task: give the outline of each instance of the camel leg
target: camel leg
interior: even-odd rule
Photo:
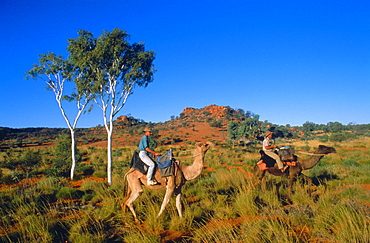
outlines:
[[[295,180],[295,176],[290,176],[289,179],[288,190],[289,194],[292,194],[293,190],[293,185]]]
[[[253,175],[254,180],[252,181],[254,181],[253,185],[256,186],[260,184],[260,185],[262,184],[265,177],[266,171],[266,170],[261,171],[261,169],[260,171],[257,165],[254,168],[254,177]]]
[[[300,174],[299,177],[305,180],[309,183],[310,187],[312,184],[312,178],[309,177],[303,174]]]
[[[293,189],[293,185],[296,178],[296,176],[290,176],[288,188],[289,192],[292,193]],[[303,179],[309,183],[309,185],[312,185],[312,178],[309,177],[301,173],[301,174],[298,175],[299,177]]]
[[[135,220],[135,222],[139,222],[139,219],[138,221],[137,216],[132,204],[133,204],[133,202],[141,195],[139,194],[143,191],[134,191],[136,192],[131,192],[130,197],[124,202],[123,207],[124,208],[126,206],[130,209],[131,213],[132,213]]]
[[[125,202],[121,205],[122,210],[124,211],[125,207],[127,206],[130,210],[133,215],[135,222],[139,222],[135,211],[133,207],[133,203],[140,195],[143,190],[139,179],[128,176],[127,178],[128,182],[128,185],[130,193],[128,197]]]
[[[182,218],[182,211],[181,196],[181,189],[177,189],[179,190],[176,190],[175,195],[176,193],[176,207],[180,218]]]
[[[159,212],[157,216],[157,218],[162,214],[170,200],[172,195],[173,195],[175,188],[175,177],[173,176],[169,177],[167,177],[166,193]]]
[[[165,209],[165,208],[169,202],[170,199],[174,191],[174,188],[170,187],[167,187],[166,193],[163,201],[159,212],[157,216],[157,218],[162,214]]]

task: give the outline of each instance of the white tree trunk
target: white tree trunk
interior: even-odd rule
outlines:
[[[73,180],[75,167],[76,167],[76,163],[75,148],[75,133],[73,128],[70,129],[71,137],[71,149],[72,163],[70,175],[72,181]]]
[[[111,124],[109,130],[107,130],[108,136],[107,153],[107,176],[109,185],[113,184],[112,183],[112,136],[113,124]]]
[[[71,138],[71,154],[72,162],[70,174],[71,179],[73,180],[75,167],[76,167],[76,156],[75,152],[76,144],[75,135],[75,131],[76,125],[78,121],[88,102],[84,102],[86,103],[82,105],[81,106],[79,102],[77,103],[78,108],[78,112],[75,118],[73,125],[72,126],[65,112],[61,102],[61,95],[57,95],[56,93],[56,99],[57,101],[62,114],[70,130]]]

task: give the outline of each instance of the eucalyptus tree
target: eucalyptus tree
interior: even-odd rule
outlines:
[[[235,141],[239,139],[239,135],[238,130],[239,123],[238,122],[230,121],[229,121],[227,129],[228,133],[228,136],[231,140],[234,147],[235,145]]]
[[[78,72],[83,74],[80,79],[80,84],[87,87],[95,94],[94,99],[95,103],[99,106],[103,114],[104,125],[107,133],[107,165],[108,183],[111,184],[112,148],[112,137],[114,125],[114,118],[123,107],[136,86],[145,87],[153,80],[153,74],[155,70],[153,66],[155,55],[153,51],[145,51],[144,43],[129,43],[129,35],[124,31],[117,28],[111,32],[105,31],[96,39],[91,32],[83,30],[78,31],[79,36],[77,38],[69,39],[68,51],[70,52],[70,60],[76,68]]]
[[[25,77],[30,77],[35,79],[39,78],[46,82],[46,90],[50,90],[55,94],[55,99],[62,114],[62,115],[66,122],[71,134],[71,154],[72,162],[70,174],[71,179],[73,179],[76,162],[76,147],[75,130],[79,119],[81,115],[85,110],[86,107],[92,99],[91,92],[78,82],[80,74],[76,73],[72,65],[69,61],[64,59],[61,55],[57,55],[51,52],[39,55],[39,63],[33,65],[33,68],[25,73],[29,74]],[[63,105],[64,101],[75,101],[77,109],[77,112],[72,122],[68,116]],[[66,90],[66,83],[69,81],[73,81],[76,87],[74,92],[68,95],[65,94]]]
[[[250,117],[245,120],[239,124],[238,130],[239,138],[244,140],[244,141],[245,146],[248,140],[251,141],[256,140],[260,132],[259,123],[259,115],[255,115],[252,117]]]

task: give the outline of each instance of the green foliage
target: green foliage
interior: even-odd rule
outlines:
[[[257,139],[258,136],[261,131],[260,130],[259,124],[258,119],[259,121],[259,117],[258,115],[254,115],[253,117],[246,118],[245,120],[240,123],[238,122],[230,121],[228,125],[227,132],[228,130],[228,136],[231,140],[233,144],[234,146],[236,141],[237,140],[241,139],[248,140],[253,140]]]
[[[88,214],[73,224],[70,230],[69,241],[79,243],[87,243],[106,242],[109,236],[110,231],[110,227],[109,222],[105,220],[95,216],[93,212],[93,214]]]
[[[220,120],[214,120],[216,121],[212,121],[210,124],[211,127],[215,127],[220,128],[222,127],[222,121]]]
[[[48,169],[48,174],[54,176],[67,176],[72,162],[72,157],[71,139],[69,135],[61,134],[57,137],[56,142],[56,146],[54,152],[55,157],[54,158],[54,162],[52,168],[51,167],[49,171]],[[78,149],[76,147],[75,150],[75,154],[76,162],[80,161],[82,156]]]
[[[309,145],[305,145],[305,146],[300,147],[301,150],[306,151],[310,151],[310,146]]]
[[[313,177],[315,186],[308,186],[300,180],[294,185],[294,194],[290,196],[287,190],[288,179],[269,175],[265,184],[257,184],[251,174],[258,157],[258,151],[253,151],[249,148],[218,146],[207,152],[205,159],[205,169],[197,179],[188,181],[183,188],[182,202],[184,217],[178,218],[174,197],[171,199],[164,213],[157,219],[157,214],[164,197],[164,191],[150,190],[146,188],[133,205],[142,223],[136,225],[129,210],[122,212],[120,206],[126,195],[124,176],[129,169],[127,165],[118,167],[118,163],[114,164],[114,183],[110,186],[103,180],[85,180],[79,189],[67,179],[54,176],[41,178],[36,184],[16,184],[0,192],[0,226],[5,235],[0,236],[0,242],[34,242],[30,239],[36,236],[49,242],[162,242],[168,241],[187,242],[307,242],[318,240],[332,242],[367,242],[370,236],[368,221],[368,205],[370,196],[363,184],[370,184],[369,167],[368,163],[370,152],[367,144],[360,140],[336,145],[337,153],[325,156],[314,168],[303,172],[308,176]],[[107,163],[96,160],[107,151],[92,146],[83,150],[89,160],[79,164],[81,174],[86,167],[103,172]],[[190,156],[187,146],[173,148],[174,155],[182,162],[189,165],[194,158],[180,158],[180,156]],[[118,157],[131,158],[133,148],[116,149]],[[311,140],[303,145],[307,151],[318,146]],[[26,150],[13,151],[15,158],[21,158]],[[42,157],[50,157],[52,153],[45,151],[38,151]],[[54,166],[44,162],[43,167]],[[178,239],[170,238],[177,233]],[[7,175],[8,171],[4,169],[3,176]],[[36,228],[29,224],[34,221]],[[301,149],[302,141],[297,148]]]
[[[355,160],[351,159],[347,159],[343,161],[343,165],[348,166],[353,166],[358,167],[361,165]]]
[[[12,150],[8,150],[3,157],[3,159],[0,163],[0,167],[6,168],[12,170],[12,171],[19,170],[23,171],[24,172],[29,172],[37,168],[40,164],[42,160],[40,152],[37,150],[26,150],[26,151],[22,153],[19,151]]]
[[[227,130],[228,132],[228,136],[233,142],[233,143],[239,138],[238,135],[238,123],[236,122],[230,121],[228,124]]]
[[[94,171],[92,175],[95,177],[101,178],[105,178],[107,177],[107,173],[106,171],[98,170],[96,171]]]
[[[335,142],[342,142],[353,138],[353,135],[349,133],[333,133],[329,138],[330,141]]]
[[[60,188],[56,194],[56,196],[58,199],[67,200],[76,199],[80,199],[82,196],[83,194],[84,193],[74,188],[66,187],[62,187],[61,190]]]
[[[311,134],[313,130],[314,132],[316,125],[316,124],[312,122],[306,121],[308,122],[306,122],[303,124],[301,129],[303,133],[307,136]]]

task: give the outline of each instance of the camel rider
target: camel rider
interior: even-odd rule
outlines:
[[[276,161],[277,164],[279,169],[283,172],[289,167],[287,166],[284,167],[283,163],[281,161],[280,156],[275,153],[274,153],[272,149],[277,147],[276,145],[272,145],[272,141],[271,140],[273,137],[273,133],[270,131],[268,131],[264,140],[263,141],[263,150],[266,155],[272,158]]]
[[[149,139],[148,139],[152,134],[152,130],[148,127],[147,126],[144,130],[144,134],[141,139],[139,145],[138,150],[139,148],[139,156],[142,161],[150,168],[148,168],[147,177],[147,184],[150,185],[156,185],[159,183],[155,180],[154,175],[155,164],[153,161],[148,155],[148,153],[151,153],[155,155],[155,156],[159,156],[161,154],[149,148]]]

